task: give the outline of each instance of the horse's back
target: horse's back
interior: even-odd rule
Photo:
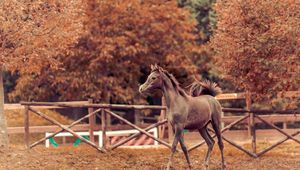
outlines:
[[[214,99],[216,98],[210,95],[202,95],[200,96],[194,97],[192,98],[193,102],[191,102],[195,105],[196,105],[200,107],[209,107],[210,111],[213,112],[219,111],[221,108],[221,106],[218,100]]]

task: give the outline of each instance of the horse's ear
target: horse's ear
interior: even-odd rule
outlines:
[[[156,66],[159,72],[164,72],[164,69],[161,67],[157,65]]]
[[[159,70],[161,68],[155,63],[153,66],[151,63],[151,68],[152,72],[154,70]]]
[[[150,64],[152,65],[150,65],[152,71],[155,69],[155,65]]]

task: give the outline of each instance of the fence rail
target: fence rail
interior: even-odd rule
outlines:
[[[145,109],[150,109],[155,110],[153,109],[161,110],[165,110],[166,108],[165,106],[149,105],[130,105],[112,104],[89,104],[91,103],[83,104],[63,102],[22,102],[19,104],[26,106],[50,106],[66,108],[93,108],[112,109],[138,109],[136,110]]]
[[[26,146],[29,148],[33,147],[40,143],[61,132],[66,131],[72,134],[91,146],[102,152],[106,152],[109,149],[114,149],[120,146],[141,134],[143,134],[149,137],[163,145],[170,148],[171,145],[160,138],[157,138],[147,132],[151,128],[160,126],[158,127],[163,132],[158,134],[164,134],[164,129],[168,126],[164,125],[168,122],[164,118],[165,116],[166,106],[140,105],[129,105],[107,104],[96,104],[91,101],[77,101],[73,102],[22,102],[18,104],[5,105],[5,110],[19,109],[23,109],[24,115],[24,127],[8,127],[8,133],[24,133]],[[215,97],[219,100],[238,99],[246,99],[247,109],[233,108],[223,108],[223,112],[240,113],[244,113],[244,116],[226,116],[222,117],[222,123],[230,124],[222,129],[222,132],[227,131],[234,126],[240,123],[246,123],[248,127],[251,136],[252,150],[248,151],[241,146],[224,136],[223,139],[233,146],[253,157],[258,157],[262,155],[289,139],[294,141],[300,143],[295,137],[300,133],[298,129],[293,132],[288,133],[274,125],[274,123],[283,122],[285,129],[288,122],[300,122],[300,110],[287,110],[283,111],[271,110],[260,110],[250,109],[249,93],[234,93],[230,94],[226,94]],[[139,126],[128,121],[113,111],[115,109],[124,109],[141,110],[145,109],[160,110],[162,114],[157,123]],[[88,115],[86,115],[69,125],[63,125],[54,119],[42,113],[39,109],[54,109],[57,108],[88,108]],[[109,147],[106,144],[106,130],[117,128],[116,126],[109,126],[106,119],[110,119],[110,116],[114,117],[120,121],[124,122],[127,128],[130,127],[139,131],[139,133],[132,135],[125,139]],[[256,150],[256,123],[263,123],[267,125],[285,136],[285,137],[269,147],[258,152]],[[56,126],[29,126],[29,111],[54,124]],[[55,132],[51,135],[43,138],[30,145],[29,140],[29,133],[42,133],[46,132]],[[101,148],[94,143],[93,131],[97,129],[101,129],[103,138],[103,147]],[[90,141],[87,140],[76,134],[75,131],[89,131],[90,137]],[[191,147],[189,150],[190,151],[204,144],[203,140],[202,142]],[[101,125],[97,125],[95,121],[97,115],[101,120]],[[85,119],[89,119],[89,124],[78,124]],[[298,95],[298,93],[287,93],[288,96],[294,95]],[[262,114],[269,114],[272,113],[272,115],[259,115]],[[120,128],[124,128],[124,125],[117,127]],[[173,134],[169,132],[169,138]],[[137,111],[135,114],[139,114]]]
[[[39,133],[54,132],[60,129],[60,128],[54,125],[44,125],[42,126],[29,126],[29,129],[30,133]],[[20,127],[8,127],[8,133],[11,134],[24,134],[24,126]],[[71,128],[75,131],[87,131],[90,129],[90,125],[86,123],[85,124],[81,124],[75,125]],[[107,128],[107,130],[112,130],[110,131],[117,130],[127,130],[132,129],[130,126],[126,125],[112,125]],[[94,128],[94,130],[101,130],[101,125],[95,125]],[[149,126],[150,124],[146,123],[148,124],[143,124],[139,126],[143,128]]]
[[[24,109],[24,105],[23,107],[22,103],[13,103],[9,104],[4,104],[4,110],[22,110]],[[38,106],[32,106],[33,108],[38,109],[56,109],[63,108],[65,107],[61,107],[52,105],[46,106],[48,105],[40,105]],[[68,102],[55,102],[58,104],[75,104],[75,105],[79,104],[79,105],[83,104],[87,104],[90,102],[86,101],[70,101]]]
[[[296,116],[293,114],[279,115],[281,114],[276,114],[272,115],[261,115],[262,118],[269,122],[276,123],[282,123],[284,124],[296,122],[300,122],[300,116]],[[46,125],[42,126],[30,126],[29,128],[31,133],[40,133],[51,132],[55,131],[59,129],[57,126],[51,125]],[[11,134],[23,134],[24,132],[24,126],[20,127],[8,127],[8,133]],[[244,116],[226,116],[221,119],[223,123],[229,124],[243,117]],[[89,124],[80,124],[75,126],[72,128],[76,131],[87,131],[91,128]],[[131,129],[131,127],[127,125],[112,125],[107,128],[110,130],[114,130]],[[99,130],[101,129],[101,125],[95,125],[93,130]],[[151,125],[147,123],[144,123],[139,126],[144,127]],[[242,123],[246,124],[249,122],[246,120],[244,120],[239,123]],[[255,123],[260,123],[259,121],[255,121]],[[286,124],[282,126],[286,127]]]

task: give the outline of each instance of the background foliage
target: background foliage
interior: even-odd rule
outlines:
[[[66,47],[77,39],[79,34],[82,32],[82,11],[84,7],[81,1],[66,1],[50,0],[44,1],[7,0],[1,1],[0,12],[0,20],[1,24],[0,29],[0,64],[8,70],[31,73],[40,73],[40,66],[48,65],[52,67],[58,66],[53,56],[66,52]]]
[[[244,90],[247,90],[256,93],[258,98],[262,99],[265,96],[273,98],[280,91],[295,90],[299,90],[300,79],[299,75],[300,71],[300,12],[300,2],[296,0],[283,1],[277,0],[235,0],[231,1],[218,1],[216,5],[216,10],[218,17],[217,28],[211,42],[211,46],[216,53],[215,56],[219,70],[237,86]]]
[[[198,34],[199,38],[198,36],[197,42],[200,44],[203,44],[207,42],[210,38],[212,34],[216,24],[216,14],[213,8],[213,6],[215,2],[215,0],[177,0],[180,7],[184,7],[188,8],[191,13],[193,18],[197,21],[196,30]]]
[[[92,97],[97,101],[120,103],[131,103],[146,102],[137,92],[138,84],[143,82],[149,72],[149,65],[155,63],[165,67],[177,77],[184,87],[195,78],[200,79],[204,77],[218,82],[225,92],[242,91],[248,90],[256,93],[258,97],[266,96],[275,97],[278,91],[293,90],[298,90],[299,86],[299,34],[299,2],[295,0],[286,2],[267,0],[224,1],[206,0],[113,0],[109,1],[97,0],[71,2],[68,6],[66,1],[50,1],[30,3],[23,1],[6,1],[3,6],[1,18],[5,24],[1,28],[1,60],[10,70],[14,71],[13,78],[9,73],[5,79],[7,92],[10,92],[10,101],[28,100],[45,101],[70,100],[80,100]],[[21,32],[12,31],[17,29]],[[218,22],[216,28],[216,17]],[[17,23],[15,28],[13,22]]]
[[[53,68],[45,65],[39,75],[23,74],[19,79],[15,90],[11,95],[11,99],[34,100],[80,100],[92,97],[97,101],[130,103],[142,101],[138,92],[138,84],[143,82],[150,70],[149,65],[157,63],[165,67],[179,78],[183,84],[188,84],[188,74],[191,77],[200,70],[204,70],[206,64],[204,59],[202,63],[203,67],[199,69],[193,64],[194,60],[200,63],[199,58],[206,54],[205,50],[200,48],[196,43],[196,35],[194,32],[195,22],[190,19],[190,15],[187,10],[178,8],[175,1],[142,1],[137,0],[133,1],[116,0],[112,1],[92,0],[88,2],[88,7],[85,12],[86,16],[84,23],[84,33],[73,47],[69,49],[67,55],[58,55],[57,59],[61,62],[60,68]]]

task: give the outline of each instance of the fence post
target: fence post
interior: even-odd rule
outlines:
[[[24,140],[26,148],[29,149],[29,106],[26,105],[24,109]]]
[[[95,115],[91,115],[89,118],[89,127],[90,125],[89,129],[89,133],[90,141],[93,143],[95,143],[94,131],[95,127]],[[94,110],[93,108],[88,108],[88,114],[92,113]],[[93,103],[93,99],[88,99],[88,103],[91,104]]]
[[[287,122],[283,122],[283,129],[287,129]]]
[[[140,125],[141,123],[141,111],[140,110],[136,110],[135,108],[134,113],[134,121],[136,125]]]
[[[246,91],[245,94],[246,110],[250,110],[251,106],[251,100],[250,95],[248,91]],[[250,112],[246,113],[249,114],[248,125],[248,137],[252,136],[251,135],[251,122],[252,118],[251,117],[251,113]]]
[[[256,135],[255,118],[255,113],[250,112],[248,113],[249,115],[249,121],[248,132],[250,132],[251,138],[252,148],[252,152],[255,153],[256,153]],[[251,94],[248,90],[246,93],[246,106],[247,110],[250,110],[251,106]]]
[[[106,114],[106,118],[105,116],[106,120],[106,123],[107,125],[106,124],[107,128],[110,128],[111,124],[111,115],[110,114]]]
[[[102,133],[102,141],[103,147],[104,149],[108,148],[106,146],[106,127],[107,129],[106,125],[107,121],[106,123],[106,113],[104,109],[102,109],[101,114],[101,119]]]

